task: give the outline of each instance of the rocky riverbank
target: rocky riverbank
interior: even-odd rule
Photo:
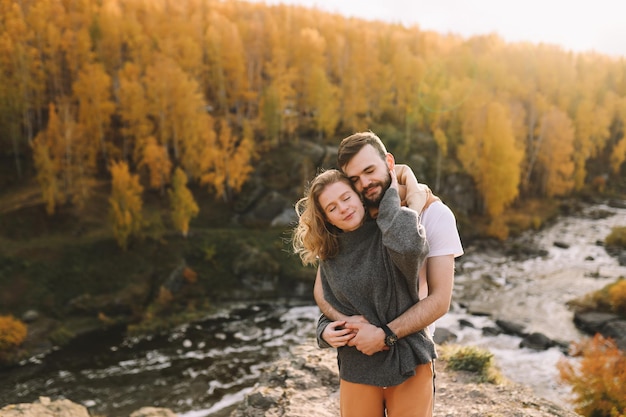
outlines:
[[[338,377],[334,350],[318,350],[312,342],[292,348],[292,357],[276,362],[233,413],[230,417],[250,417],[273,416],[306,417],[312,416],[327,417],[339,417],[338,398]],[[497,385],[478,382],[478,375],[466,372],[453,371],[446,368],[446,362],[440,359],[437,363],[436,396],[434,417],[457,417],[477,416],[574,417],[578,415],[533,395],[531,389],[509,382]]]
[[[319,350],[312,339],[303,344],[292,348],[290,355],[276,362],[265,372],[260,380],[231,414],[231,417],[252,417],[273,416],[296,417],[339,417],[338,375],[334,350]],[[576,414],[532,394],[531,389],[509,382],[499,384],[479,383],[477,374],[447,370],[445,361],[441,360],[437,362],[437,387],[435,417],[460,417],[475,416],[576,417]],[[67,400],[52,400],[44,398],[33,404],[10,405],[0,409],[0,417],[90,417],[87,408]],[[175,413],[170,410],[159,408],[145,407],[133,413],[129,417],[176,417]]]

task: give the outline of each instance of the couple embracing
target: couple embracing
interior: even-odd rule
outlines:
[[[318,323],[317,334],[319,347],[336,347],[340,378],[340,407],[342,417],[431,417],[434,400],[434,361],[437,355],[432,337],[433,323],[449,310],[454,278],[454,261],[463,251],[454,216],[450,209],[431,193],[428,187],[418,182],[409,167],[395,164],[394,156],[388,152],[379,137],[371,132],[360,132],[345,138],[338,148],[338,170],[326,170],[312,180],[304,197],[296,203],[299,220],[293,234],[293,247],[304,263],[318,266],[314,295],[322,314]]]

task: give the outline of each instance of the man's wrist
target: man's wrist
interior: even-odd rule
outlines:
[[[383,330],[385,334],[384,342],[386,346],[391,347],[396,344],[397,340],[398,342],[398,337],[387,325],[383,324],[381,327]]]

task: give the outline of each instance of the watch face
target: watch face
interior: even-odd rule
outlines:
[[[398,341],[397,336],[393,335],[390,335],[385,338],[385,344],[390,347],[391,346],[392,346]]]

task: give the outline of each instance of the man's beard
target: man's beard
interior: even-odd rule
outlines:
[[[384,182],[375,182],[365,189],[362,190],[362,194],[364,202],[367,207],[378,207],[386,191],[391,185],[391,177],[388,172]],[[371,199],[366,196],[368,190],[377,186],[381,186],[381,191],[378,195]]]

